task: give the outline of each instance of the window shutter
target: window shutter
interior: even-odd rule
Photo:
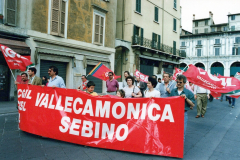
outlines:
[[[100,16],[99,15],[95,15],[95,27],[94,40],[95,43],[99,43],[99,39],[100,35],[99,31],[100,25]]]
[[[159,22],[158,21],[158,9],[159,8],[155,7],[155,21]]]
[[[141,13],[141,0],[139,0],[139,13]]]
[[[177,0],[174,0],[174,7],[176,10],[177,6]]]
[[[142,27],[141,30],[141,45],[143,45],[143,41],[144,35],[143,37],[144,33],[144,29]]]
[[[136,11],[138,11],[138,4],[139,0],[136,0]]]
[[[176,41],[173,41],[173,54],[176,55]]]
[[[162,36],[158,35],[158,49],[160,50],[161,49],[160,44],[161,46],[161,37]]]
[[[61,5],[60,4],[60,0],[52,0],[52,7],[51,22],[51,34],[54,35],[59,35],[60,25],[58,24],[60,24],[59,20],[60,22],[60,9]]]
[[[16,26],[17,8],[17,0],[7,0],[6,3],[6,24],[13,26]]]
[[[104,18],[102,17],[100,17],[100,44],[103,44],[103,34],[104,22]]]
[[[235,55],[235,49],[236,48],[232,47],[232,55]]]
[[[238,47],[237,51],[237,55],[240,55],[240,47]]]
[[[173,30],[176,31],[176,19],[173,19]]]
[[[62,0],[61,1],[61,7],[60,22],[60,36],[64,37],[65,22],[65,11],[66,7],[64,6],[66,6],[66,2]]]
[[[155,37],[155,33],[152,33],[152,48],[154,48],[154,42],[155,38],[153,37]]]

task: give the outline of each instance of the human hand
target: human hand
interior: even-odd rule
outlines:
[[[41,86],[43,89],[45,85],[41,85]]]
[[[56,87],[57,86],[53,85],[52,88],[55,89]]]
[[[197,97],[197,95],[194,95],[195,100]]]
[[[136,94],[132,93],[132,97],[135,97],[135,95]]]
[[[170,93],[170,89],[168,88],[166,88],[166,91]]]
[[[207,95],[208,99],[210,99],[210,95],[209,94]]]
[[[179,95],[183,98],[186,99],[187,98],[185,94]]]

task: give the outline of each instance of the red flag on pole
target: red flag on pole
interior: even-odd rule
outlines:
[[[172,79],[175,80],[176,80],[177,76],[182,74],[184,71],[180,69],[175,67],[175,72]]]
[[[134,76],[139,77],[140,77],[140,81],[147,83],[148,83],[148,78],[149,76],[143,74],[137,70],[136,70],[134,74]]]
[[[92,69],[88,75],[91,75],[95,77],[103,80],[106,81],[110,78],[108,78],[108,73],[110,72],[114,72],[108,68],[100,62]],[[114,79],[117,79],[122,77],[120,76],[116,76],[114,73]]]
[[[239,90],[240,88],[240,81],[237,79],[233,77],[229,77],[221,76],[217,77],[200,68],[195,67],[194,65],[190,64],[188,70],[182,74],[185,75],[187,77],[188,81],[191,81],[192,83],[209,90],[212,92],[225,93],[227,93],[235,90]]]
[[[26,58],[18,54],[9,48],[5,46],[0,44],[0,47],[4,57],[10,69],[20,69],[21,71],[25,71],[27,66],[28,66],[33,63],[32,62]]]

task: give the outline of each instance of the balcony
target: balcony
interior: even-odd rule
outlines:
[[[140,36],[132,36],[132,45],[140,45],[145,47],[148,48],[161,51],[170,54],[178,56],[181,56],[182,57],[180,53],[180,50],[176,49],[174,49],[174,48],[167,45],[161,43],[159,44],[158,42],[150,40],[145,38],[141,38]]]

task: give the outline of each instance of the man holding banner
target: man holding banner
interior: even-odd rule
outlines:
[[[107,93],[107,94],[112,95],[116,95],[116,91],[119,89],[119,85],[117,80],[113,78],[113,72],[108,72],[108,77],[110,78],[106,81]]]
[[[179,96],[179,95],[185,99],[185,107],[184,111],[185,109],[184,116],[184,141],[185,139],[187,125],[188,117],[187,111],[191,108],[189,107],[194,107],[195,99],[194,101],[194,96],[192,92],[185,88],[184,87],[187,81],[187,78],[183,75],[179,75],[177,78],[177,88],[175,88],[171,91],[170,96]]]

